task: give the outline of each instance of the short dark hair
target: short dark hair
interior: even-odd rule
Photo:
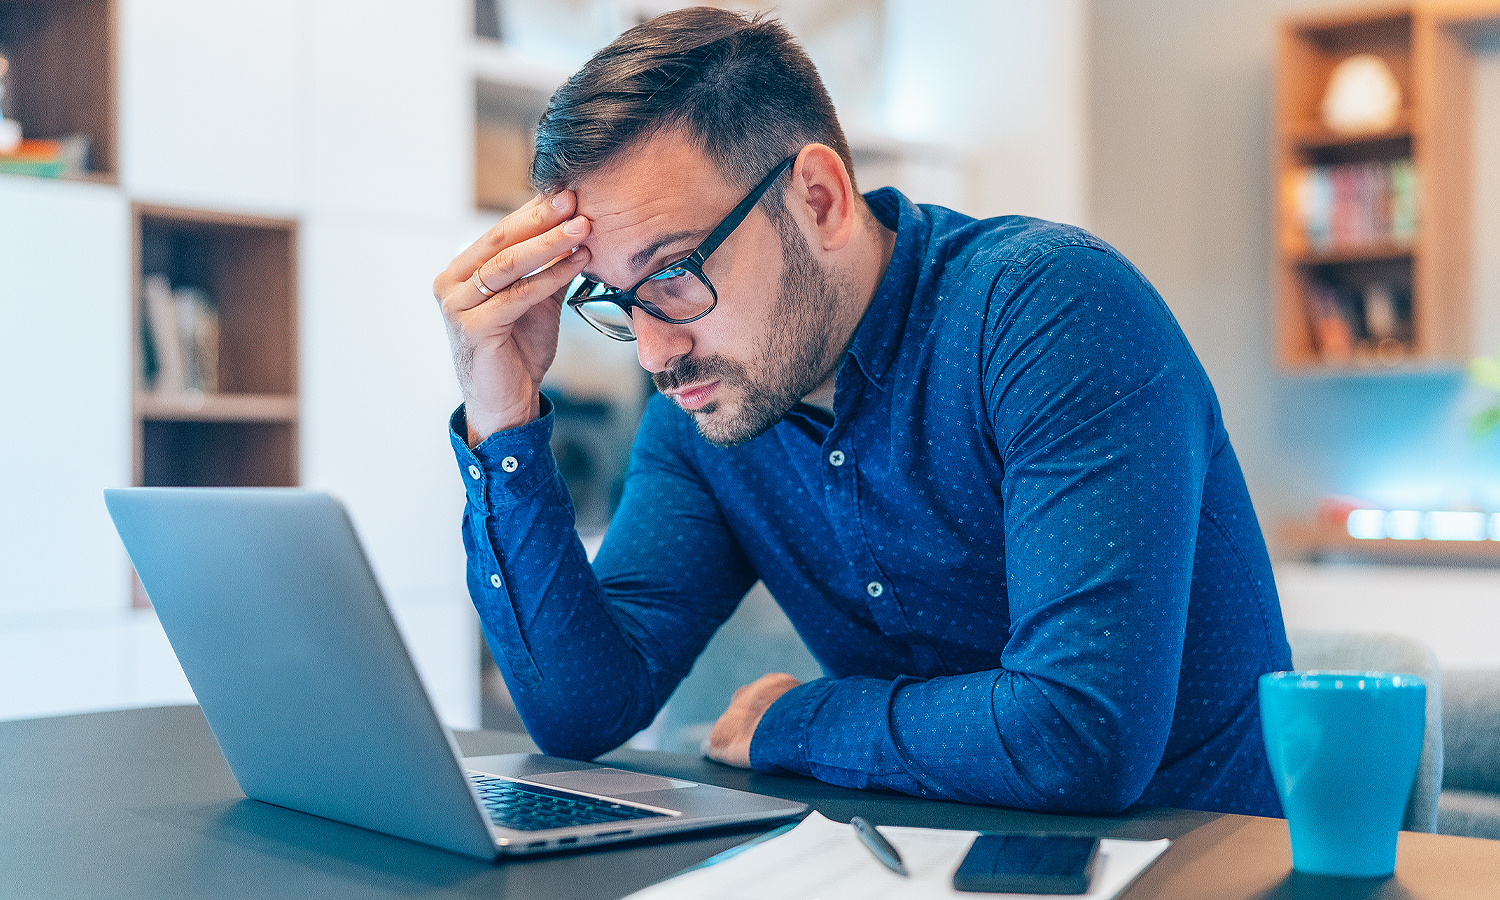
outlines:
[[[638,140],[680,129],[720,170],[725,179],[748,190],[781,161],[809,143],[823,143],[837,151],[853,181],[852,159],[830,98],[810,59],[780,22],[759,15],[751,17],[705,6],[667,12],[632,28],[600,51],[553,94],[539,124],[531,176],[535,188],[544,192],[560,190],[607,165],[617,153]],[[768,213],[781,210],[780,191],[768,194]]]

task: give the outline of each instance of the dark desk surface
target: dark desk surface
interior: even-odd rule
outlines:
[[[470,898],[619,898],[749,838],[756,829],[723,832],[493,865],[243,798],[228,770],[196,706],[114,712],[0,723],[0,898],[153,898]],[[1285,824],[1277,820],[1173,810],[1141,810],[1113,818],[1054,816],[840,789],[813,781],[733,770],[685,756],[620,750],[606,759],[614,765],[803,800],[835,820],[861,814],[881,824],[978,829],[1044,829],[1140,839],[1173,838],[1172,848],[1125,895],[1129,898],[1211,898],[1215,900],[1337,900],[1495,897],[1500,883],[1500,842],[1403,833],[1396,878],[1377,882],[1292,876]],[[467,755],[531,750],[524,736],[477,731],[458,736]]]

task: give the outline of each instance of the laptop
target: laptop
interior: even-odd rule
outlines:
[[[105,490],[106,505],[225,759],[243,792],[253,799],[485,859],[582,848],[672,833],[795,817],[807,811],[804,804],[713,786],[535,754],[462,758],[453,738],[434,711],[343,505],[328,494],[284,488],[126,488]]]

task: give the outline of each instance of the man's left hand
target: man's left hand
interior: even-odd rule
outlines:
[[[786,673],[772,673],[738,689],[734,694],[726,711],[714,725],[705,743],[703,750],[705,756],[715,761],[740,768],[749,768],[751,740],[764,712],[785,693],[801,684],[800,680]]]

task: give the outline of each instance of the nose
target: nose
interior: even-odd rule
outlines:
[[[632,316],[639,362],[644,369],[652,374],[668,369],[679,359],[691,352],[693,343],[688,326],[676,325],[659,320],[636,308]]]

